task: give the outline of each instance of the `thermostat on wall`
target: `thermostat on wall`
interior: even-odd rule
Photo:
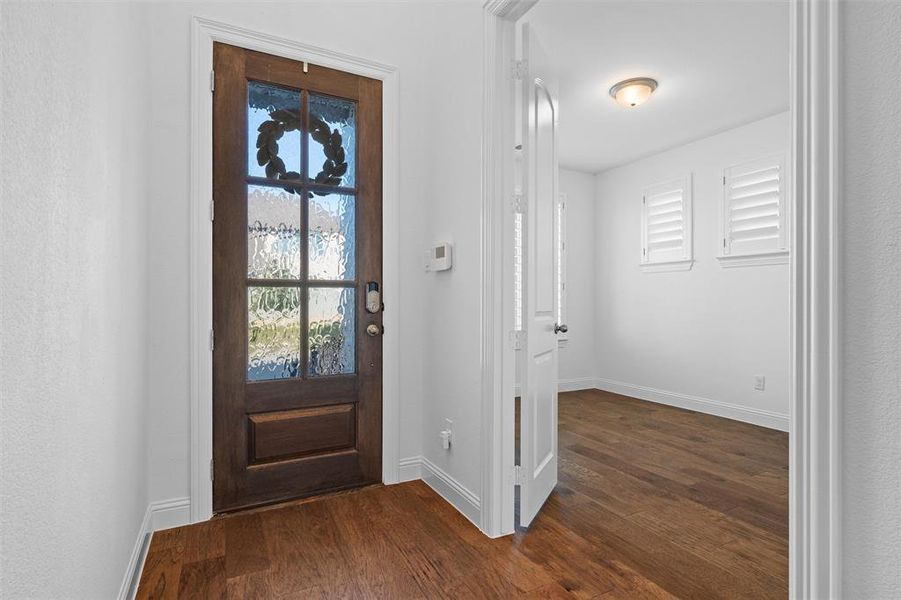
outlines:
[[[452,257],[452,250],[453,246],[448,242],[442,242],[433,247],[429,251],[429,259],[426,267],[427,271],[445,271],[451,269],[453,264]]]

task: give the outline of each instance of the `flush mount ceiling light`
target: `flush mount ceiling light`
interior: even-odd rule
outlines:
[[[638,77],[625,80],[617,83],[610,88],[609,93],[620,105],[628,108],[632,108],[642,104],[650,97],[657,87],[657,81],[653,79],[644,77]]]

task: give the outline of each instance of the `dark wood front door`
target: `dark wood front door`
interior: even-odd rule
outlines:
[[[214,45],[213,140],[214,213],[213,234],[214,511],[221,512],[371,483],[381,480],[382,320],[380,299],[366,292],[382,291],[381,81],[221,44]]]

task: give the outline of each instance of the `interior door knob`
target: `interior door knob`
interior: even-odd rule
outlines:
[[[556,334],[563,333],[567,333],[568,331],[568,326],[565,324],[557,324],[555,323],[554,329],[554,333]]]

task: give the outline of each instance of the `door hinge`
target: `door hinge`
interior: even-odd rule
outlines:
[[[646,248],[642,248],[642,255],[645,256],[646,256],[647,252],[647,250]]]
[[[521,465],[515,465],[513,471],[513,479],[514,485],[521,486],[523,482],[522,469]]]
[[[727,245],[727,238],[724,237],[723,240],[723,248],[726,249]]]
[[[724,174],[723,179],[723,184],[725,187],[726,183],[726,177]]]
[[[210,350],[211,352],[214,351],[214,331],[212,328],[210,331],[210,336],[209,340]]]
[[[214,221],[214,201],[210,201],[210,220],[211,222]]]
[[[514,214],[525,214],[525,204],[521,193],[514,193],[512,201],[512,207]]]
[[[210,459],[210,481],[214,481],[215,472],[214,467],[214,459]]]
[[[215,90],[215,71],[211,69],[210,76],[210,90],[212,94]]]
[[[525,330],[513,330],[509,332],[509,338],[511,342],[511,345],[514,350],[519,350],[523,347],[525,340]]]
[[[528,62],[524,60],[513,60],[511,73],[514,80],[522,80],[526,75],[528,67]]]

